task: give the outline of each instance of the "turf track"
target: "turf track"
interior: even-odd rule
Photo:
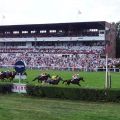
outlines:
[[[51,75],[55,75],[57,74],[63,78],[64,80],[71,79],[72,75],[75,73],[76,73],[83,77],[85,81],[86,82],[81,82],[81,87],[88,88],[104,88],[105,78],[105,72],[85,72],[75,71],[77,72],[73,71],[66,71],[50,70],[26,70],[28,75],[27,80],[21,81],[21,82],[25,83],[27,82],[31,84],[38,84],[36,80],[35,82],[33,81],[32,81],[34,77],[35,77],[42,73],[42,72],[46,72],[50,74]],[[119,90],[120,86],[120,73],[116,72],[111,72],[112,84],[112,88],[118,88]],[[69,87],[80,87],[76,85],[73,85],[67,86],[63,84],[62,83],[61,81],[58,85],[58,86]],[[14,80],[14,82],[19,82],[16,80]]]
[[[50,99],[46,99],[27,97],[20,94],[12,94],[8,95],[0,95],[0,120],[120,120],[120,105],[117,103],[107,103],[101,102],[103,103],[93,102],[74,101],[66,100]]]

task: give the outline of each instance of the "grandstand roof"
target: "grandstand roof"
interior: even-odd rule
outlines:
[[[31,24],[17,25],[6,25],[0,26],[0,31],[13,30],[29,30],[40,29],[44,29],[42,30],[47,29],[68,29],[72,28],[79,29],[96,28],[102,29],[104,28],[106,23],[108,22],[104,21],[94,21],[96,22],[92,21],[94,22],[78,22],[64,23],[54,23],[40,24]]]

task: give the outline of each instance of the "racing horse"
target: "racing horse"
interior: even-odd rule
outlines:
[[[62,78],[58,76],[56,80],[51,79],[51,78],[45,81],[45,83],[48,83],[54,85],[58,85],[59,82],[63,80]]]
[[[84,77],[79,77],[79,78],[72,80],[73,79],[65,80],[62,82],[65,83],[68,85],[70,85],[72,83],[73,84],[77,84],[75,85],[81,86],[80,83],[80,81],[84,81],[82,82],[86,81],[82,78]]]
[[[18,73],[14,71],[12,71],[10,72],[9,73],[8,80],[9,78],[10,82],[14,80],[12,79],[14,79],[16,74]]]
[[[38,82],[43,82],[44,81],[45,82],[49,79],[47,78],[51,78],[52,77],[48,74],[47,74],[43,76],[41,75],[40,75],[34,78],[32,81],[38,80]]]
[[[13,81],[14,77],[15,79],[16,72],[14,71],[9,71],[5,72],[3,70],[0,74],[0,79],[3,81],[7,79],[11,80],[10,81],[10,82]]]
[[[0,80],[3,81],[6,79],[6,72],[5,74],[2,70],[2,72],[0,72]]]

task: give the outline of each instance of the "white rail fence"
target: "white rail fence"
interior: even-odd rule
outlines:
[[[84,67],[80,68],[81,67],[61,67],[53,66],[55,67],[45,66],[26,66],[26,69],[37,69],[44,70],[48,69],[49,71],[49,69],[58,70],[63,70],[76,71],[82,71],[91,72],[94,71],[92,72],[96,71],[94,72],[102,71],[106,71],[106,68],[99,68],[95,67],[97,68]],[[115,72],[120,72],[120,68],[108,68],[108,71]],[[12,65],[0,65],[0,68],[14,68],[14,66]]]

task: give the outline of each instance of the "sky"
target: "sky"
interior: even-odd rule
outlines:
[[[116,22],[120,21],[120,16],[119,11],[120,13],[120,0],[0,0],[0,25],[8,25],[27,24],[36,24],[53,23],[57,23],[76,22],[80,22],[99,21]]]

